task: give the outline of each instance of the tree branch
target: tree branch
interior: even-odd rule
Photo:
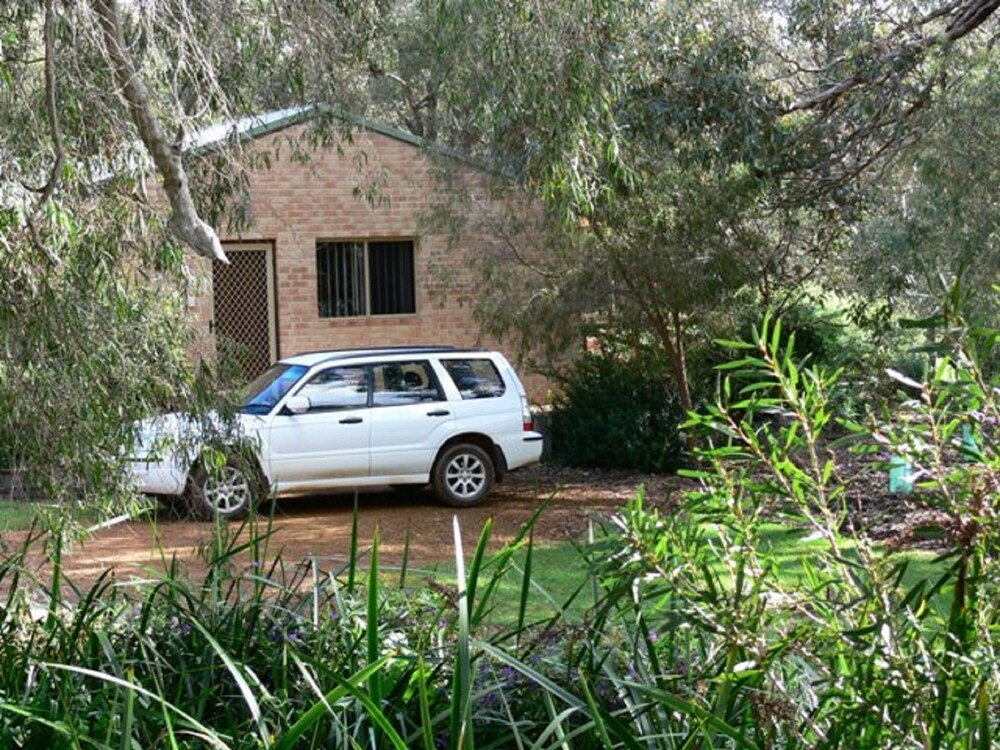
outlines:
[[[228,262],[216,232],[198,216],[190,191],[179,148],[172,145],[153,110],[150,95],[142,79],[136,70],[126,49],[121,23],[118,0],[93,0],[100,23],[116,80],[120,87],[140,136],[163,180],[163,187],[172,209],[169,225],[174,234],[200,256]]]
[[[55,0],[47,0],[43,33],[45,53],[44,59],[45,95],[45,104],[53,143],[54,161],[48,180],[39,191],[41,195],[32,214],[28,219],[33,245],[54,264],[58,264],[59,259],[43,242],[37,221],[42,217],[46,204],[51,200],[59,184],[65,159],[65,150],[58,117],[56,94],[54,28],[55,22]]]
[[[845,94],[855,89],[872,83],[885,74],[886,68],[907,55],[923,52],[934,46],[960,39],[981,26],[1000,6],[1000,0],[967,0],[960,3],[952,3],[923,17],[913,25],[920,27],[934,20],[950,15],[951,19],[940,34],[927,33],[910,43],[894,49],[884,55],[865,73],[857,73],[841,80],[811,96],[796,101],[786,110],[786,114],[804,110],[823,109],[831,107]]]

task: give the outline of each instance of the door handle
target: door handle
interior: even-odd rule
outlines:
[[[363,419],[360,417],[347,417],[340,420],[340,424],[355,424],[363,422]]]
[[[439,409],[441,410],[434,410],[427,413],[427,416],[434,417],[438,417],[447,416],[451,413],[447,410]]]

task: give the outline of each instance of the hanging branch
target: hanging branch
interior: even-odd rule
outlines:
[[[163,180],[163,187],[172,209],[169,225],[174,234],[198,255],[228,263],[227,259],[216,232],[198,216],[189,188],[187,176],[182,163],[179,145],[170,142],[160,122],[154,113],[149,92],[133,64],[125,45],[117,0],[92,0],[103,31],[106,46],[117,82],[121,89],[141,138]]]
[[[33,244],[41,252],[54,264],[58,264],[59,259],[51,249],[46,246],[41,236],[38,224],[43,215],[46,204],[50,201],[59,184],[65,160],[65,150],[59,122],[56,101],[55,46],[54,41],[55,7],[54,0],[47,0],[43,33],[45,53],[44,60],[45,92],[45,102],[54,151],[54,162],[47,181],[39,190],[40,196],[32,215],[27,218]]]

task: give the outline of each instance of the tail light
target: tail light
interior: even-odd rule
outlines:
[[[527,397],[522,394],[521,399],[523,429],[526,433],[534,430],[533,420]]]

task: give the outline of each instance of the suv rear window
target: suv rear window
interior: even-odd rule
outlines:
[[[493,362],[488,359],[443,359],[441,362],[458,389],[463,399],[489,398],[502,396],[505,391],[505,384]]]

